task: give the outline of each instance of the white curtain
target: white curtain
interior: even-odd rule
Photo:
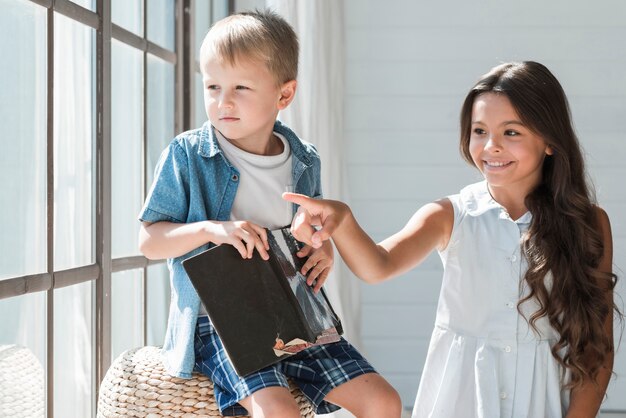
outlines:
[[[344,144],[343,140],[344,58],[344,33],[343,2],[335,0],[297,1],[289,0],[266,0],[266,5],[281,15],[294,27],[300,42],[300,55],[297,93],[294,102],[278,116],[283,121],[297,133],[301,138],[314,144],[320,153],[322,162],[322,183],[324,196],[331,199],[348,200],[348,195],[344,185],[345,174],[342,163]],[[360,306],[359,283],[350,275],[337,254],[335,268],[325,284],[326,291],[342,321],[346,338],[355,346],[360,347]],[[346,417],[351,415],[343,410],[334,417]]]

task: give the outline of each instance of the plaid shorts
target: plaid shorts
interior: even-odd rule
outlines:
[[[324,400],[325,396],[334,388],[360,375],[376,372],[365,358],[343,338],[338,342],[309,348],[285,359],[278,363],[243,377],[237,375],[228,358],[220,339],[206,316],[198,318],[195,334],[195,370],[209,376],[214,384],[214,392],[220,411],[224,416],[247,415],[247,411],[238,402],[259,390],[268,387],[288,387],[287,376],[291,379],[311,402],[317,414],[331,413],[341,408]]]

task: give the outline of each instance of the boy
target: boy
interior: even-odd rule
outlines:
[[[213,380],[220,411],[226,415],[250,414],[254,417],[299,417],[299,408],[289,392],[286,377],[290,377],[310,400],[319,414],[331,412],[343,406],[359,417],[400,417],[401,404],[396,392],[347,341],[309,348],[275,365],[243,377],[235,373],[197,295],[181,265],[182,260],[213,245],[226,244],[235,246],[244,258],[250,258],[255,249],[266,260],[268,244],[264,227],[274,228],[290,224],[294,208],[280,198],[283,191],[292,190],[314,197],[321,197],[319,156],[312,145],[300,141],[291,130],[276,120],[279,111],[289,105],[296,91],[298,41],[292,28],[279,16],[270,12],[254,12],[230,16],[215,24],[206,36],[200,51],[200,63],[203,76],[205,106],[209,120],[202,128],[180,134],[163,153],[156,169],[155,179],[141,214],[140,249],[145,256],[152,259],[167,258],[171,273],[172,295],[167,333],[163,349],[164,364],[170,374],[188,379],[194,369],[208,375]],[[321,287],[333,263],[332,247],[328,245],[319,249],[305,248],[302,253],[311,256],[304,268],[310,286],[316,279],[315,292]]]

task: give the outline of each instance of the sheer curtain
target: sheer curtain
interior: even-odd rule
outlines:
[[[290,0],[266,0],[266,5],[284,17],[295,29],[300,41],[300,56],[297,93],[294,102],[278,116],[302,138],[314,144],[320,153],[322,161],[322,181],[324,196],[333,199],[348,200],[348,193],[344,186],[344,170],[342,166],[342,157],[344,149],[343,135],[344,57],[343,3],[335,0],[296,1]],[[358,282],[350,277],[346,268],[336,253],[335,268],[325,285],[326,290],[341,318],[344,326],[345,336],[353,345],[360,346],[360,298]],[[337,416],[351,416],[345,412],[333,414]]]

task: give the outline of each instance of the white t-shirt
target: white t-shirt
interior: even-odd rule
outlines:
[[[292,204],[282,199],[282,193],[286,191],[292,191],[292,158],[290,146],[283,136],[275,132],[273,134],[283,142],[283,151],[280,155],[266,156],[249,153],[237,147],[224,138],[219,131],[215,130],[217,140],[228,161],[239,171],[239,184],[231,211],[230,221],[250,221],[260,226],[273,229],[289,225],[292,219]],[[202,302],[197,316],[206,316],[207,312]]]
[[[282,199],[282,192],[291,191],[292,181],[292,159],[290,147],[286,139],[274,131],[274,135],[282,141],[284,149],[280,155],[266,156],[249,153],[235,146],[227,140],[216,130],[216,137],[221,148],[229,162],[239,171],[240,175],[238,188],[231,211],[231,220],[246,220],[271,229],[282,227],[290,224],[292,219],[292,204]]]

